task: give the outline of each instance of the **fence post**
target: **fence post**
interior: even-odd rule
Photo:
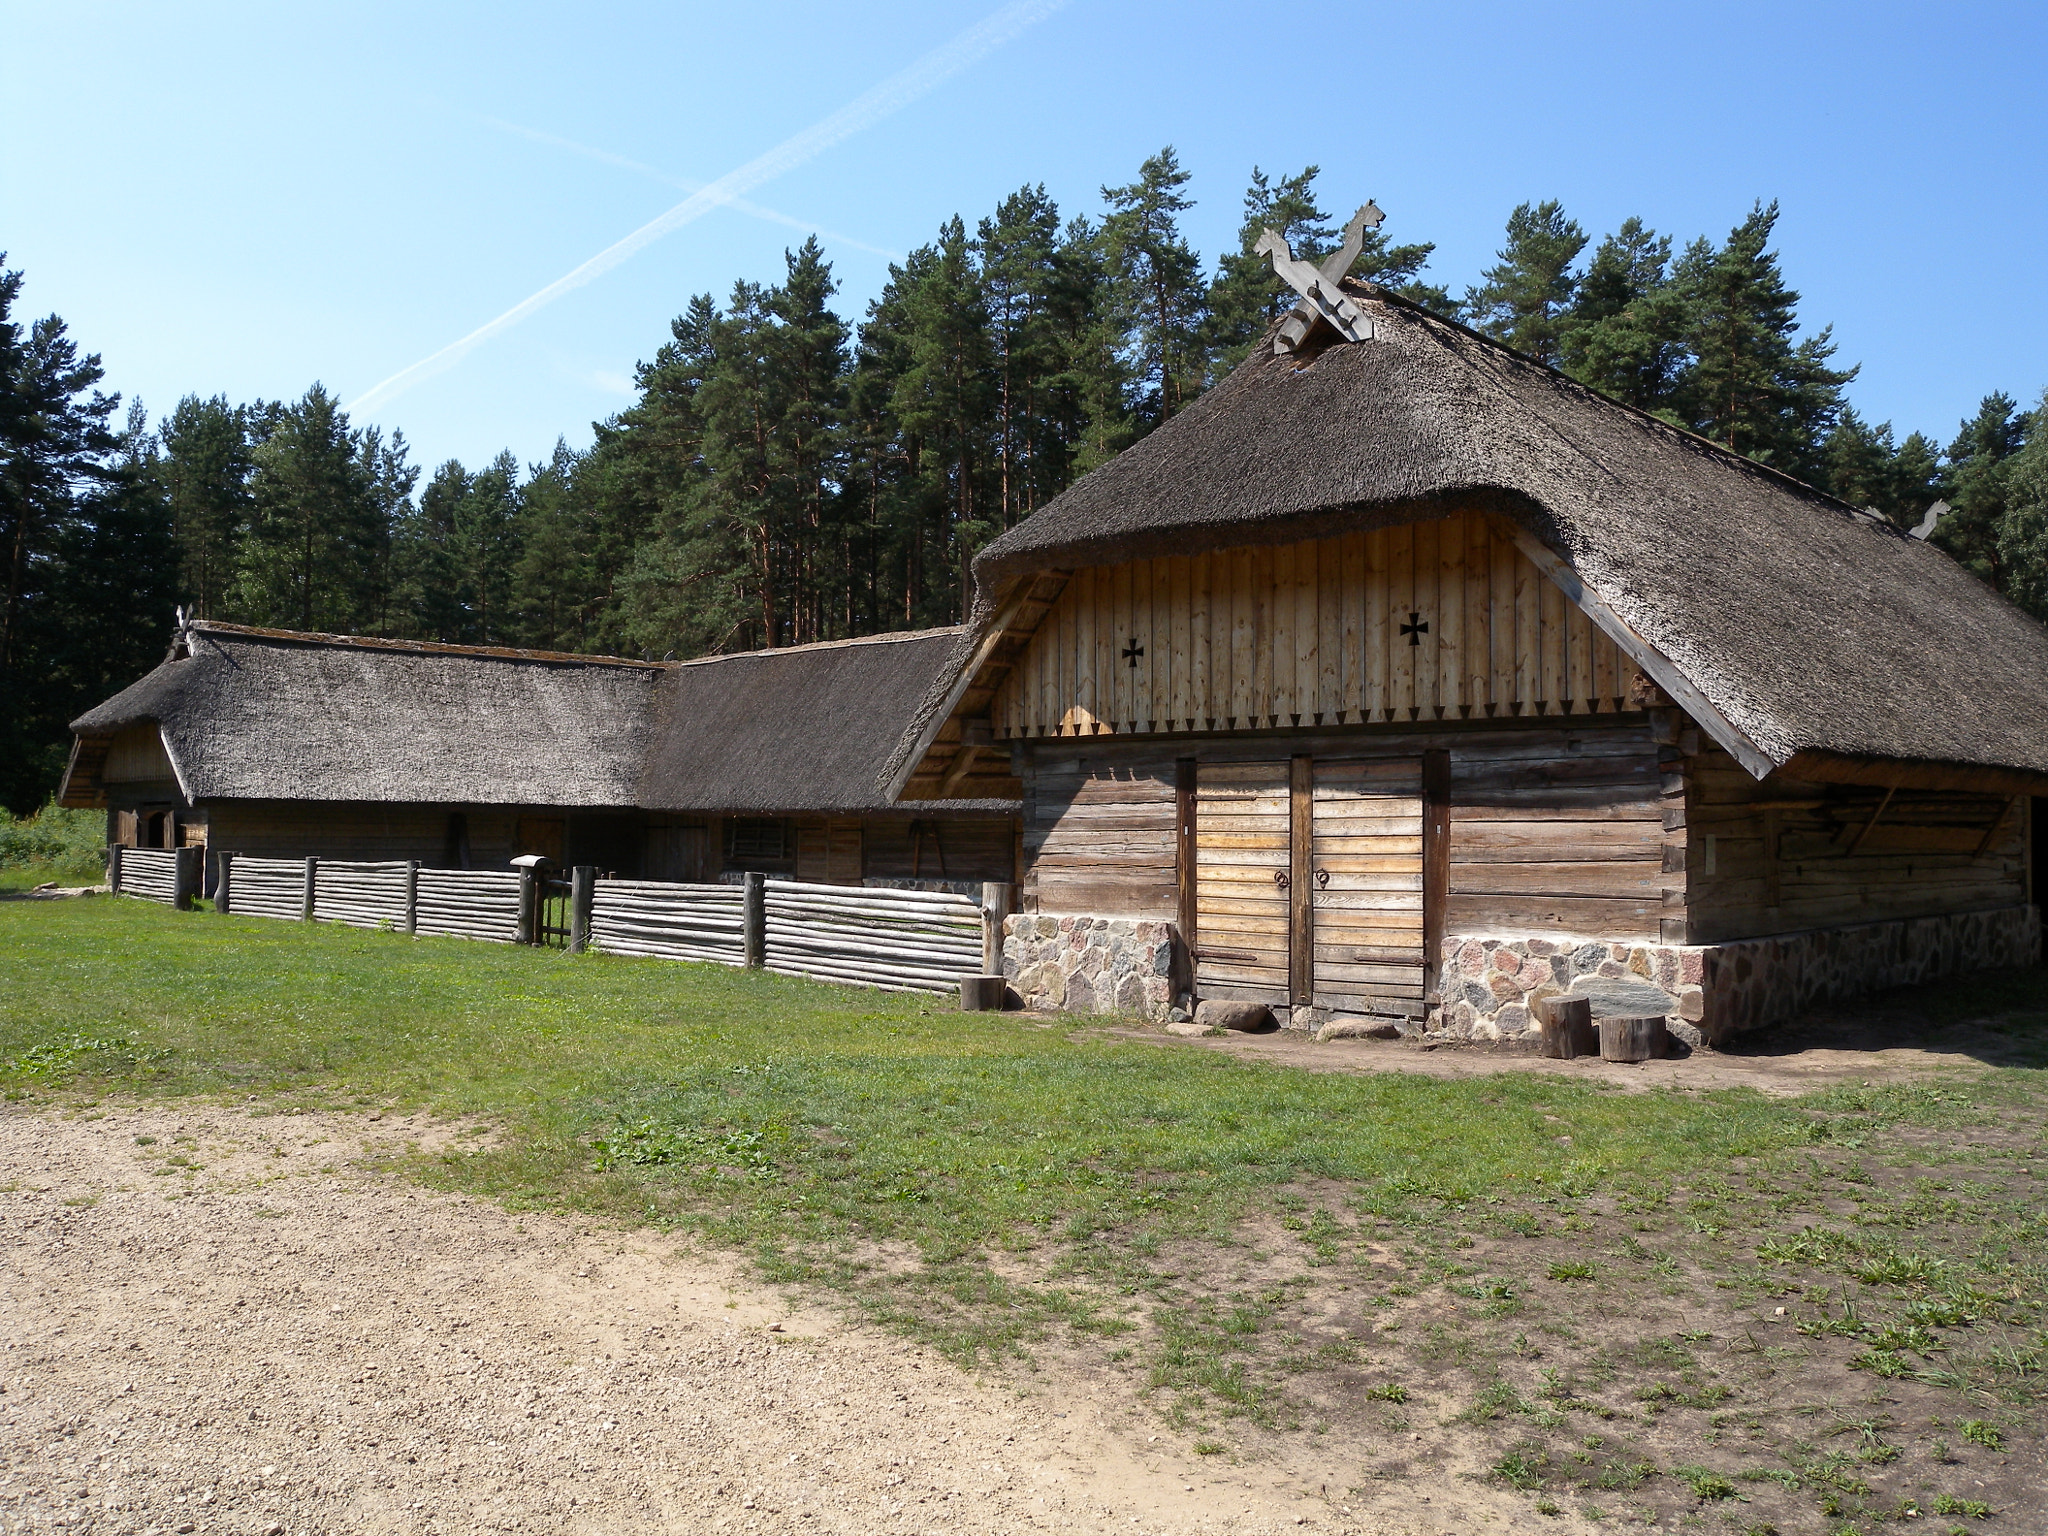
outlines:
[[[116,843],[108,847],[108,882],[111,894],[120,895],[122,888],[122,863],[123,845]]]
[[[518,902],[517,943],[532,946],[539,943],[540,901],[540,878],[538,866],[534,864],[521,864],[519,868],[520,881]]]
[[[1002,882],[985,882],[982,886],[982,905],[984,920],[984,974],[998,976],[1004,974],[1004,927],[1006,919],[1014,911],[1015,886]]]
[[[235,854],[230,851],[221,851],[215,856],[217,861],[217,877],[214,901],[216,914],[228,914],[231,910],[231,878],[232,864]]]
[[[408,936],[417,936],[418,880],[420,860],[408,861],[405,885],[405,931]]]
[[[193,911],[194,897],[201,881],[204,849],[199,847],[182,847],[174,850],[173,874],[173,905],[175,910]]]
[[[302,909],[302,920],[308,922],[315,921],[317,874],[318,858],[308,856],[305,860],[305,870]]]
[[[568,949],[571,954],[580,954],[586,950],[589,936],[597,870],[595,866],[584,865],[572,867],[571,880]]]
[[[747,968],[759,969],[765,967],[766,951],[765,905],[766,874],[751,871],[744,873],[742,924],[743,962]]]

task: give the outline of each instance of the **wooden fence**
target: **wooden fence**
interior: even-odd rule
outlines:
[[[991,887],[982,906],[954,892],[818,885],[747,876],[743,885],[695,884],[597,878],[595,869],[578,867],[569,883],[568,949],[763,968],[783,974],[897,990],[951,993],[967,979],[1000,971],[1000,927],[1011,888]],[[417,863],[263,859],[221,851],[215,905],[222,912],[513,943],[540,943],[550,934],[540,909],[550,882],[544,870],[464,871],[424,868]],[[122,850],[131,895],[172,891],[168,852]]]
[[[109,886],[113,893],[173,905],[181,909],[189,908],[198,889],[203,853],[202,848],[154,849],[115,846],[108,851]]]
[[[515,871],[462,871],[418,868],[416,932],[422,935],[446,935],[506,943],[537,942],[536,938],[522,935],[522,875]]]
[[[765,966],[780,973],[901,990],[951,993],[964,978],[983,973],[986,922],[982,907],[954,893],[878,889],[771,881],[765,883]]]
[[[740,965],[745,962],[744,923],[746,892],[742,887],[716,884],[693,884],[614,879],[594,881],[589,903],[587,944],[612,953]],[[572,910],[572,948],[577,945]]]

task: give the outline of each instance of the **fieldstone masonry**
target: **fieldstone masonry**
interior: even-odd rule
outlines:
[[[1430,1025],[1456,1037],[1514,1039],[1535,1028],[1534,1005],[1550,996],[1591,996],[1596,1016],[1664,1014],[1676,1036],[1693,1045],[1714,1045],[1740,1033],[1786,1020],[1808,1006],[1982,969],[2033,964],[2042,952],[2039,908],[2028,906],[1844,927],[1708,946],[1667,946],[1553,938],[1452,937],[1445,940],[1442,1003]]]
[[[1062,915],[1015,914],[1005,920],[1004,973],[1025,1007],[1086,1013],[1121,1013],[1161,1022],[1190,1002],[1175,972],[1175,925],[1169,922]]]
[[[1589,996],[1595,1015],[1666,1016],[1674,1033],[1691,1045],[1706,1043],[1706,949],[1556,938],[1449,937],[1446,938],[1441,988],[1442,1004],[1429,1021],[1432,1028],[1459,1038],[1515,1039],[1537,1028],[1536,1005],[1555,996]]]
[[[2025,907],[1869,924],[1708,946],[1670,946],[1555,937],[1452,936],[1445,940],[1441,1004],[1427,1020],[1429,1029],[1462,1038],[1516,1039],[1535,1029],[1534,1006],[1551,996],[1589,996],[1596,1015],[1665,1015],[1675,1036],[1694,1046],[1718,1044],[1737,1034],[1783,1021],[1812,1005],[1977,970],[2037,963],[2043,946],[2039,908]],[[1119,1014],[1158,1021],[1191,1016],[1194,1002],[1172,922],[1026,913],[1005,922],[1004,973],[1026,1008]],[[1305,1008],[1290,1021],[1299,1027],[1317,1021]]]

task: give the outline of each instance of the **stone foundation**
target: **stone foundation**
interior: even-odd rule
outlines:
[[[1596,1014],[1664,1014],[1687,1044],[1717,1044],[1737,1034],[1784,1021],[1810,1006],[1977,970],[2033,964],[2041,954],[2040,909],[2027,906],[1828,929],[1706,946],[1667,946],[1556,938],[1451,937],[1444,942],[1443,1004],[1430,1018],[1431,1027],[1465,1038],[1515,1038],[1535,1028],[1532,1010],[1544,997],[1590,995]]]
[[[1120,1013],[1162,1022],[1190,1003],[1176,973],[1175,925],[1169,922],[1068,915],[1017,914],[1005,919],[1003,974],[1028,1008],[1089,1013]]]
[[[1705,949],[1565,938],[1458,937],[1445,940],[1440,1005],[1430,1016],[1429,1027],[1460,1038],[1515,1039],[1537,1028],[1535,1005],[1554,996],[1590,996],[1595,1015],[1666,1015],[1674,1033],[1694,1046],[1706,1040]]]

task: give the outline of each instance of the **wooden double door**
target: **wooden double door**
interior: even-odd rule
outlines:
[[[1301,756],[1275,761],[1194,764],[1182,777],[1184,863],[1192,863],[1192,887],[1183,886],[1183,924],[1191,927],[1197,995],[1344,1011],[1420,1016],[1433,981],[1434,950],[1440,943],[1446,848],[1448,755],[1435,752],[1404,758],[1336,759]]]

